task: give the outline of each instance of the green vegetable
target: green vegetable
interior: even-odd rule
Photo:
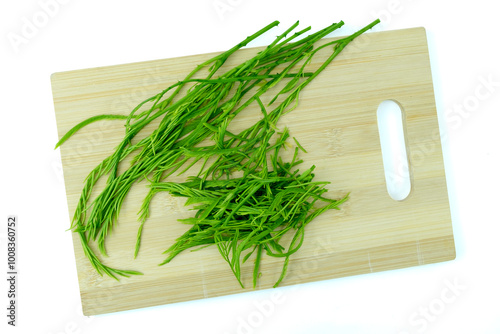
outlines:
[[[272,155],[270,170],[261,168],[258,172],[251,172],[244,177],[218,180],[204,180],[198,177],[191,177],[188,182],[182,183],[163,182],[150,185],[154,192],[167,191],[176,196],[188,197],[186,205],[199,204],[194,208],[198,211],[194,217],[179,220],[187,224],[193,225],[187,232],[177,239],[176,243],[164,252],[169,255],[162,264],[168,263],[179,253],[189,248],[216,244],[223,257],[228,263],[242,288],[240,267],[255,250],[258,250],[253,273],[253,285],[256,285],[261,254],[264,249],[267,255],[286,258],[282,273],[275,286],[279,284],[285,275],[289,257],[299,249],[303,241],[305,227],[315,217],[329,209],[337,209],[340,204],[346,200],[347,196],[339,200],[328,199],[322,196],[327,190],[323,187],[329,182],[313,182],[313,166],[301,174],[295,167],[303,161],[297,161],[298,148],[295,149],[294,157],[290,163],[285,163],[278,157],[278,153],[285,143],[288,133],[286,129],[275,145],[267,146],[267,150],[275,150],[276,154]],[[280,240],[289,231],[295,233],[286,251]],[[317,202],[327,203],[321,207],[317,207]],[[251,252],[242,257],[243,253],[250,248]]]
[[[94,121],[104,119],[126,119],[124,138],[113,153],[101,162],[87,177],[71,225],[72,230],[78,233],[86,255],[95,269],[112,277],[142,274],[135,271],[114,269],[104,265],[90,246],[90,241],[95,241],[101,254],[106,255],[105,241],[117,221],[123,200],[134,184],[145,179],[151,180],[151,188],[142,205],[139,214],[140,223],[134,257],[140,249],[142,231],[149,214],[149,206],[152,198],[159,191],[169,191],[172,195],[188,197],[187,205],[197,204],[195,217],[183,221],[194,226],[167,249],[166,263],[182,251],[191,247],[215,244],[242,286],[240,266],[256,251],[253,281],[254,287],[258,278],[262,252],[272,256],[285,258],[282,273],[275,286],[284,278],[290,256],[301,247],[305,226],[315,217],[328,209],[337,208],[346,198],[333,200],[323,197],[325,182],[313,182],[313,167],[300,174],[295,167],[302,162],[298,158],[298,149],[305,150],[294,137],[297,146],[292,162],[283,162],[279,156],[288,136],[287,129],[278,134],[276,125],[281,116],[291,111],[297,106],[300,91],[318,75],[352,40],[378,23],[378,19],[353,35],[315,47],[315,43],[343,25],[342,21],[298,40],[310,27],[303,29],[287,37],[299,24],[294,24],[264,49],[248,60],[222,73],[222,66],[233,53],[277,25],[275,21],[244,40],[231,49],[200,64],[182,80],[139,104],[128,116],[116,115],[103,115],[90,118],[75,126],[57,143],[56,148],[82,127]],[[233,133],[228,130],[231,121],[254,102],[262,110],[262,118],[241,132]],[[174,173],[192,172],[191,167],[201,160],[202,168],[184,183],[162,182]],[[314,72],[306,71],[307,65],[319,50],[332,48],[328,59]],[[282,80],[287,80],[286,84],[265,107],[260,97]],[[149,123],[161,116],[161,121],[155,130],[136,143],[131,142]],[[101,177],[107,177],[106,187],[90,202],[93,187]],[[118,166],[130,153],[138,153],[127,168],[119,174]],[[295,233],[287,249],[279,243],[283,235],[289,231]],[[203,72],[208,73],[201,79],[194,76]],[[271,145],[271,139],[277,136],[276,142]],[[318,208],[320,201],[327,204]]]

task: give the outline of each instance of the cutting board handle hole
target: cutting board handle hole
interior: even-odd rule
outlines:
[[[407,198],[411,190],[411,181],[409,164],[405,134],[404,123],[404,114],[400,104],[394,100],[385,100],[379,104],[377,111],[377,119],[381,149],[382,153],[386,184],[388,193],[391,198],[397,201],[401,201]]]

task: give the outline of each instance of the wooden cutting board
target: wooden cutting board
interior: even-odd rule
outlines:
[[[331,181],[329,196],[338,197],[350,192],[350,198],[338,211],[332,210],[315,219],[308,227],[303,247],[291,259],[287,275],[281,286],[451,260],[455,258],[455,251],[425,30],[421,28],[409,29],[365,34],[352,43],[301,93],[299,107],[280,121],[279,127],[289,126],[291,132],[310,153],[302,155],[304,167],[316,164],[316,180]],[[189,227],[176,221],[192,215],[180,199],[161,193],[153,199],[150,218],[145,225],[141,250],[137,259],[132,259],[138,224],[136,214],[147,191],[146,182],[135,184],[125,200],[119,219],[107,244],[109,256],[104,262],[113,267],[143,271],[144,275],[115,281],[98,275],[84,256],[78,237],[74,234],[74,246],[84,315],[91,315],[250,291],[252,262],[243,268],[245,290],[241,289],[228,266],[221,258],[215,246],[200,251],[183,253],[166,266],[158,266],[164,259],[163,251]],[[57,73],[51,77],[59,137],[63,136],[72,126],[89,117],[105,113],[128,114],[135,105],[184,77],[195,66],[214,54],[200,55]],[[62,160],[70,218],[72,217],[85,178],[89,171],[112,152],[122,137],[124,130],[122,121],[105,121],[87,126],[61,147]],[[403,109],[412,188],[410,195],[404,201],[395,201],[387,194],[377,122],[377,106],[387,98],[399,102]],[[261,267],[262,275],[258,289],[269,289],[280,275],[281,259],[264,257]],[[254,121],[259,111],[251,109],[235,121],[235,126]],[[255,53],[255,49],[242,50],[228,63],[228,68]],[[317,57],[310,68],[317,68],[325,58]]]

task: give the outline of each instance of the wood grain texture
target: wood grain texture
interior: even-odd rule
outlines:
[[[289,272],[282,285],[288,285],[418,265],[454,259],[455,251],[425,30],[421,28],[364,34],[350,45],[301,94],[298,108],[281,119],[279,127],[289,126],[291,132],[310,153],[302,155],[304,166],[316,165],[316,180],[331,181],[329,196],[338,197],[350,192],[350,199],[338,211],[332,210],[315,219],[307,228],[303,247],[290,259]],[[181,200],[160,192],[152,201],[151,216],[145,225],[141,250],[137,259],[132,259],[138,225],[137,213],[147,190],[145,181],[134,185],[125,200],[117,223],[107,243],[109,257],[102,260],[114,268],[141,270],[145,275],[116,281],[98,275],[84,256],[78,237],[73,237],[84,315],[92,315],[249,291],[241,289],[228,266],[221,258],[215,246],[200,251],[183,253],[166,266],[158,266],[164,259],[163,251],[188,227],[176,221],[191,215]],[[182,78],[195,66],[212,55],[200,55],[57,73],[51,77],[58,130],[60,138],[75,124],[89,117],[105,113],[128,114],[136,104]],[[124,134],[123,121],[103,121],[84,128],[62,146],[61,151],[69,211],[72,217],[86,175],[115,148]],[[393,201],[387,193],[377,124],[376,111],[380,102],[387,99],[396,100],[403,108],[412,187],[410,195],[403,201]],[[280,275],[281,259],[264,257],[261,266],[262,275],[258,289],[269,289]],[[234,129],[258,116],[258,110],[252,107],[234,120]],[[227,64],[228,68],[255,53],[256,49],[240,50]],[[243,267],[244,285],[251,286],[252,262]],[[311,69],[317,68],[324,59],[321,55],[311,64]],[[96,190],[103,189],[100,182]]]

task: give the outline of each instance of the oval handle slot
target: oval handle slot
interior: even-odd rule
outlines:
[[[392,100],[385,100],[378,106],[377,113],[377,120],[384,167],[387,190],[390,197],[395,200],[400,201],[408,197],[411,190],[411,181],[407,153],[403,118],[403,112],[399,104]]]

